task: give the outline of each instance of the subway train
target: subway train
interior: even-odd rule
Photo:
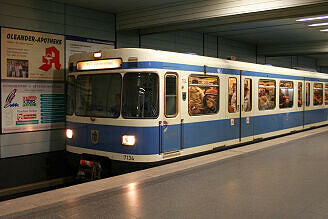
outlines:
[[[103,158],[113,161],[140,163],[157,162],[233,145],[284,134],[328,123],[328,75],[320,73],[256,64],[188,54],[137,48],[124,48],[98,52],[77,54],[70,57],[69,72],[67,76],[67,98],[66,148],[71,154]]]

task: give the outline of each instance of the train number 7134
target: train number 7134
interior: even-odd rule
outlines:
[[[134,161],[135,160],[134,156],[130,155],[124,155],[124,160],[129,160],[132,161],[130,160]]]

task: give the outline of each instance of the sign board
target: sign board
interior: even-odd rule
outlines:
[[[94,52],[106,50],[115,48],[114,43],[114,42],[103,41],[90,39],[77,37],[67,36],[66,39],[66,62],[68,67],[69,65],[69,58],[70,56],[78,53],[89,52]]]
[[[25,80],[64,80],[64,36],[51,34],[4,28],[1,28],[1,71],[2,79]]]
[[[2,132],[5,133],[19,132],[39,130],[44,130],[56,128],[64,128],[65,114],[64,91],[64,83],[60,82],[55,83],[43,81],[39,82],[31,82],[12,80],[2,81]]]

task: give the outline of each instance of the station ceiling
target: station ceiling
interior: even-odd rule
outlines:
[[[321,29],[328,29],[328,26],[310,27],[308,25],[313,23],[328,22],[328,18],[324,20],[320,20],[303,22],[295,21],[301,18],[328,15],[328,1],[322,0],[241,0],[237,1],[229,0],[157,0],[104,0],[92,1],[92,5],[89,0],[56,0],[59,2],[78,6],[117,14],[117,27],[119,31],[135,29],[140,30],[141,34],[148,34],[181,30],[189,30],[206,33],[227,38],[257,45],[259,54],[268,56],[291,55],[310,55],[320,60],[321,65],[328,66],[328,32],[322,32]]]

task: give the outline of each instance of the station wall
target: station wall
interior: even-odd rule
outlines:
[[[256,45],[249,44],[207,34],[197,33],[199,32],[185,31],[163,33],[141,36],[140,37],[138,31],[127,31],[125,32],[118,32],[117,42],[118,48],[138,47],[171,51],[186,53],[193,53],[213,57],[217,57],[225,59],[231,56],[235,56],[240,61],[262,64],[269,64],[280,67],[293,68],[297,67],[312,70],[317,70],[316,59],[304,56],[289,56],[273,57],[257,56]]]
[[[138,47],[178,52],[187,53],[193,53],[213,57],[226,58],[230,56],[236,56],[237,60],[256,63],[256,46],[219,37],[202,33],[189,31],[183,31],[163,33],[140,36],[137,31],[127,31],[125,32],[118,32],[117,37],[117,44],[118,48]]]
[[[318,70],[323,73],[328,73],[328,67],[324,66],[326,67],[319,67],[319,69]]]
[[[115,15],[77,7],[54,2],[38,0],[14,0],[10,1],[0,0],[0,26],[4,27],[20,29],[31,31],[37,31],[62,35],[82,37],[100,40],[115,41]],[[65,148],[65,135],[64,130],[48,130],[44,131],[37,131],[20,133],[4,134],[0,135],[0,157],[3,158],[53,151],[62,150]]]
[[[290,68],[302,68],[310,70],[317,70],[317,68],[316,59],[314,58],[303,56],[280,56],[278,57],[266,57],[265,60],[266,63],[264,64],[271,64],[275,66]]]

